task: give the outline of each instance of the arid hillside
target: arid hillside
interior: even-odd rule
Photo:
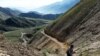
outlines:
[[[72,44],[75,46],[75,49],[77,56],[99,56],[100,54],[100,36],[99,38],[100,34],[100,22],[99,24],[100,20],[100,1],[98,0],[81,0],[80,3],[77,4],[72,8],[64,14],[63,15],[59,17],[59,19],[52,23],[47,26],[44,30],[45,34],[42,34],[40,33],[35,36],[39,39],[35,39],[34,38],[33,43],[37,44],[35,45],[41,49],[46,48],[48,49],[51,48],[50,50],[55,49],[55,50],[58,49],[61,49],[59,48],[63,49],[65,43],[67,43],[66,48]],[[48,35],[54,39],[52,39],[50,38],[46,35]],[[59,45],[58,43],[59,41]]]
[[[29,56],[63,56],[67,53],[65,53],[67,49],[68,49],[70,45],[74,45],[75,46],[74,50],[75,52],[74,56],[100,56],[100,0],[80,0],[80,2],[73,7],[68,11],[65,13],[52,23],[47,25],[45,28],[45,26],[41,29],[40,29],[35,33],[34,34],[30,40],[28,41],[26,46],[23,46],[21,42],[20,45],[15,44],[11,44],[13,48],[11,49],[16,50],[17,50],[18,53],[17,54],[20,56],[24,55]],[[8,49],[10,44],[8,41],[8,45],[7,47],[3,46],[3,47],[1,45],[1,48],[5,48],[4,50],[7,50],[9,55],[11,56],[12,53],[10,51],[10,54],[9,53]],[[16,52],[17,51],[13,51],[12,50],[14,56],[16,56]],[[20,53],[20,50],[21,49],[17,49],[23,47]],[[24,52],[22,54],[21,52]],[[1,43],[0,46],[2,43],[1,41]],[[27,55],[28,54],[30,55]],[[17,48],[16,47],[17,46]]]
[[[77,56],[99,56],[100,54],[100,49],[99,51],[100,47],[100,1],[98,0],[81,0],[83,1],[79,1],[81,2],[79,3],[74,7],[72,8],[57,20],[46,28],[45,31],[45,33],[55,38],[59,41],[65,43],[72,44],[77,48],[75,49],[78,54]]]

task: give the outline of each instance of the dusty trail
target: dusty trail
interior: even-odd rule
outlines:
[[[39,54],[41,53],[37,54],[39,52],[35,53],[37,50],[36,50],[32,47],[31,46],[25,47],[22,45],[20,44],[22,43],[15,43],[15,44],[10,42],[6,40],[5,40],[0,42],[0,46],[4,45],[2,46],[4,46],[2,50],[1,46],[0,49],[1,47],[0,52],[0,56],[2,55],[7,56],[12,56],[10,55],[17,56],[24,56],[24,55],[28,56],[28,55],[32,56],[36,54],[37,55],[41,55]],[[48,35],[43,31],[41,31],[41,35],[42,34],[47,37],[49,37],[46,39],[49,39],[53,41],[55,43],[62,49],[66,48],[65,47],[64,44],[65,43],[60,42],[54,38]],[[51,56],[51,55],[54,56],[56,55],[53,54],[47,54]],[[43,45],[42,43],[41,45]],[[41,46],[40,45],[40,47],[41,47]],[[28,48],[28,49],[27,50],[27,48]],[[66,50],[67,49],[65,49],[65,50]],[[16,51],[16,52],[15,53],[15,51]],[[22,53],[22,54],[21,55],[21,53]]]
[[[56,39],[52,37],[51,36],[46,34],[44,31],[45,30],[41,31],[41,33],[53,41],[57,44],[62,48],[67,48],[68,47],[67,42],[65,46],[65,43],[60,42]]]

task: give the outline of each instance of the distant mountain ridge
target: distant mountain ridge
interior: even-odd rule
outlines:
[[[10,8],[6,8],[0,7],[0,18],[6,19],[10,17],[17,16],[22,17],[35,18],[44,19],[48,19],[52,20],[55,19],[60,15],[62,14],[42,14],[35,11],[31,11],[27,13],[24,13],[20,11],[11,9]]]
[[[18,15],[22,17],[23,17],[36,18],[48,19],[52,20],[55,19],[60,15],[62,14],[46,14],[44,15],[40,13],[34,12],[29,12],[27,13],[22,13]]]
[[[36,19],[36,17],[29,18],[29,17],[22,17],[18,15],[21,14],[22,12],[19,11],[18,10],[13,10],[9,8],[3,8],[3,7],[0,7],[0,30],[3,30],[3,31],[10,31],[10,30],[15,30],[19,28],[37,27],[36,26],[40,26],[48,23],[48,20],[43,20],[43,19],[41,19],[41,14],[35,14],[35,12],[31,14],[31,16],[36,16],[36,15],[39,15],[37,17],[39,17],[39,19]],[[27,15],[26,15],[27,16]],[[41,20],[40,20],[41,19]]]

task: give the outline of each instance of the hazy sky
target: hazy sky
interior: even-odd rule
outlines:
[[[71,2],[76,1],[78,0],[0,0],[0,6],[3,7],[7,7],[20,10],[25,12],[32,11],[39,11],[37,10],[39,7],[40,11],[39,9],[40,12],[41,8],[44,9],[41,7],[52,6],[56,4],[62,5],[67,4],[71,4]],[[55,6],[55,8],[56,8],[56,7]]]
[[[24,10],[24,11],[27,10],[27,11],[38,8],[52,4],[58,2],[62,2],[64,0],[0,0],[0,6],[4,7],[8,7],[13,8]]]
[[[64,1],[53,3],[55,4],[51,4],[40,8],[34,9],[39,12],[44,13],[46,12],[46,14],[54,13],[53,14],[63,13],[67,11],[80,1],[81,0],[62,0]]]

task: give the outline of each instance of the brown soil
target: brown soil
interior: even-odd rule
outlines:
[[[0,42],[0,50],[5,51],[7,55],[14,56],[40,56],[40,52],[30,45],[26,46],[24,46],[20,43],[11,43],[13,42],[6,40],[4,40]],[[0,54],[2,53],[4,52],[0,52]]]

